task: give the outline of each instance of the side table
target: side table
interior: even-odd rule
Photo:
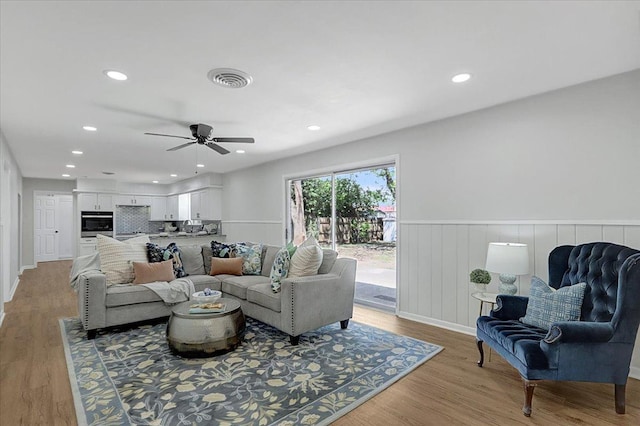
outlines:
[[[487,303],[491,305],[491,309],[493,309],[496,303],[496,299],[498,294],[494,293],[480,292],[475,292],[470,295],[474,298],[480,301],[480,305],[479,316],[482,316],[483,312],[484,304]]]

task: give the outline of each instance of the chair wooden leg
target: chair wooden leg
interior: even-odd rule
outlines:
[[[615,407],[616,413],[621,414],[625,414],[625,400],[626,388],[626,384],[615,384]]]
[[[532,399],[536,383],[523,378],[524,394],[525,398],[525,402],[522,410],[524,415],[530,418],[532,409],[531,407],[532,403]]]
[[[477,347],[480,354],[480,359],[477,363],[478,366],[481,367],[483,366],[484,360],[483,341],[479,340],[477,340]]]

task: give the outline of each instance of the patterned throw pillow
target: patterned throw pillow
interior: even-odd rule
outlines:
[[[212,257],[227,258],[231,257],[232,245],[228,245],[214,240],[215,241],[211,241]]]
[[[243,257],[243,264],[242,273],[245,275],[260,275],[262,267],[262,262],[261,258],[262,254],[262,244],[245,245],[247,243],[238,243],[233,246],[233,250],[231,252],[231,257]]]
[[[183,267],[181,253],[176,243],[170,243],[165,249],[156,244],[152,243],[147,243],[147,256],[150,263],[160,262],[172,259],[173,263],[173,269],[175,278],[181,278],[187,276],[187,275]]]
[[[101,271],[105,274],[107,287],[114,284],[126,284],[131,283],[134,279],[134,274],[132,262],[146,262],[147,258],[145,244],[149,242],[148,236],[140,236],[124,241],[119,241],[113,238],[98,234],[97,237],[97,248],[99,255]]]
[[[276,293],[280,291],[281,284],[281,280],[286,278],[287,276],[290,265],[290,261],[289,252],[287,247],[282,247],[276,254],[270,274],[271,286],[272,291]]]
[[[586,283],[581,283],[568,286],[556,290],[548,286],[544,281],[533,275],[531,282],[530,295],[525,316],[520,319],[521,322],[541,328],[548,329],[554,322],[563,321],[576,321],[580,319],[581,313],[581,309],[586,287]]]

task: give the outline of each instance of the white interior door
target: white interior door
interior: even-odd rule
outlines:
[[[74,237],[73,230],[73,195],[56,195],[57,201],[56,223],[58,231],[58,259],[66,259],[73,258],[73,241]]]
[[[34,202],[34,236],[35,262],[58,260],[58,230],[56,221],[57,211],[57,200],[55,196],[47,195],[49,196],[36,196]]]

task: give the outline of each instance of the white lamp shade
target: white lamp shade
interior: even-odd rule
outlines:
[[[528,248],[526,244],[516,243],[512,243],[490,242],[488,248],[486,264],[486,269],[492,272],[511,275],[526,275],[529,271],[529,261]]]

